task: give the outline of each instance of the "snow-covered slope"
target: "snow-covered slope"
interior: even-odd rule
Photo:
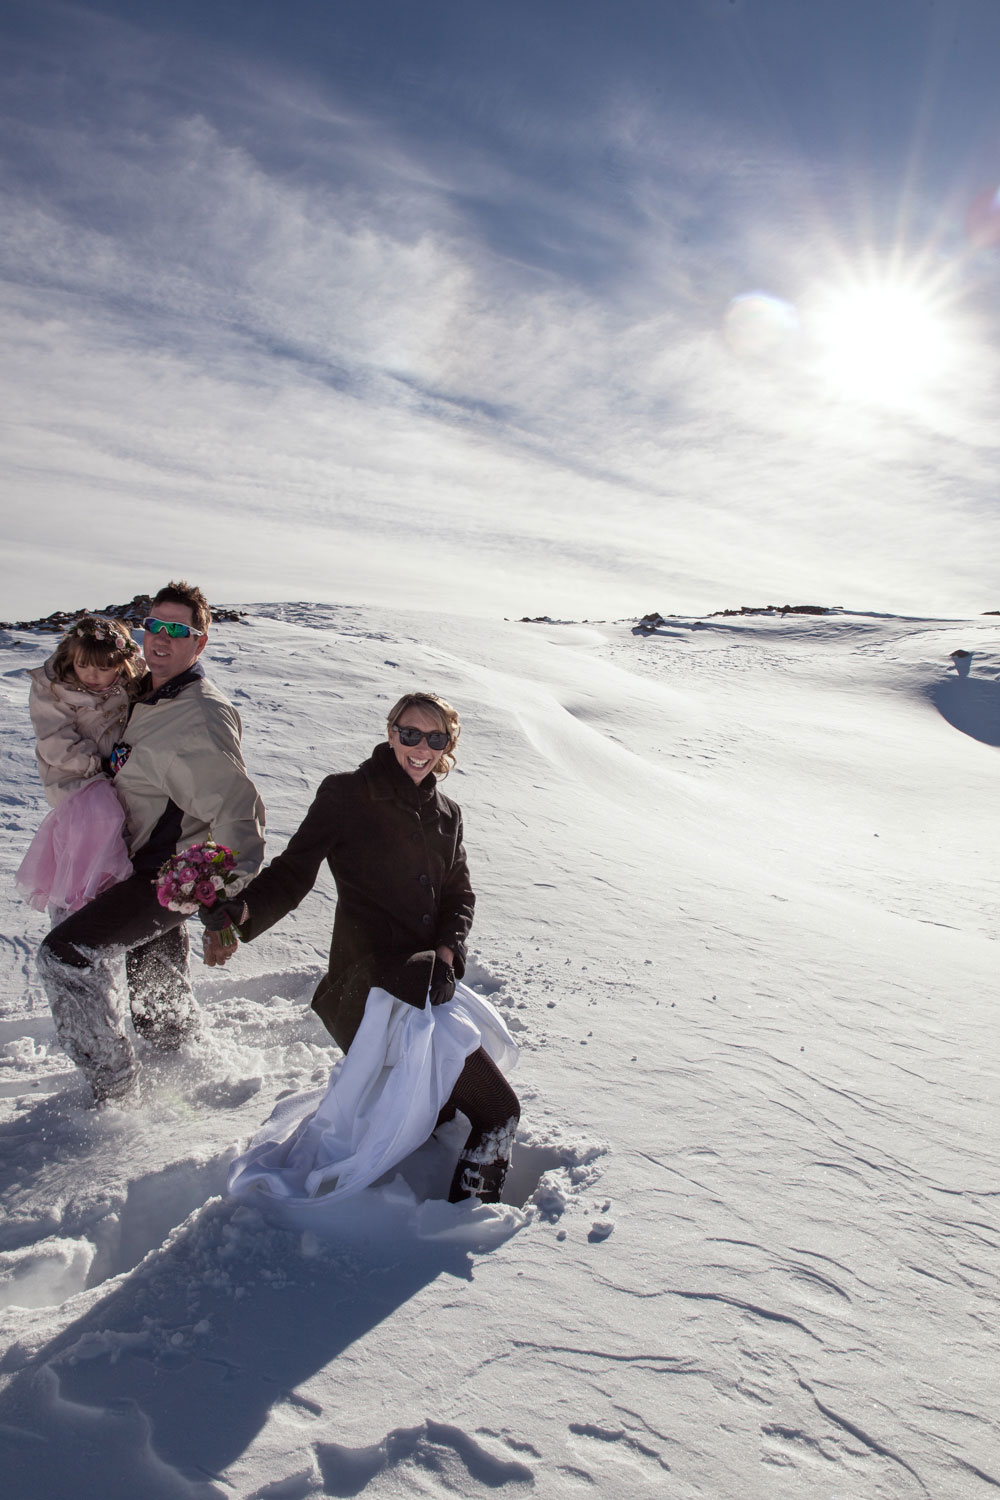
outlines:
[[[246,757],[267,801],[271,849],[282,849],[323,773],[356,765],[380,736],[387,706],[406,688],[429,685],[455,701],[464,719],[460,766],[447,788],[463,805],[478,902],[472,975],[518,1035],[523,1119],[509,1197],[525,1209],[524,1225],[489,1249],[418,1237],[384,1192],[365,1195],[349,1223],[281,1229],[222,1197],[227,1164],[284,1095],[323,1084],[336,1051],[307,1006],[329,939],[333,903],[327,878],[284,924],[197,982],[207,1036],[177,1058],[151,1060],[142,1111],[94,1113],[57,1048],[31,959],[46,924],[13,896],[11,876],[42,813],[27,718],[25,673],[48,649],[29,635],[0,639],[3,919],[0,958],[0,1292],[3,1346],[0,1436],[6,1499],[345,1496],[631,1496],[974,1500],[1000,1487],[994,1347],[998,1308],[996,956],[1000,623],[849,615],[678,620],[643,638],[624,625],[533,625],[288,603],[254,607],[243,623],[216,627],[206,661],[244,716]]]

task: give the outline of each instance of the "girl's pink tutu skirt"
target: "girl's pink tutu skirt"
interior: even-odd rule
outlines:
[[[133,873],[124,840],[125,814],[111,784],[102,777],[94,777],[47,815],[38,830],[16,874],[16,884],[34,909],[43,910],[50,904],[74,912],[104,890]]]

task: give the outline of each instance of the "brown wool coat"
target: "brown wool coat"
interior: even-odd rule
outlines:
[[[284,853],[273,860],[242,892],[250,917],[241,927],[242,938],[251,941],[300,904],[313,885],[325,859],[337,886],[337,904],[328,969],[313,998],[312,1006],[345,1052],[360,1025],[368,990],[410,954],[443,946],[454,949],[456,976],[465,973],[465,945],[475,907],[462,840],[462,815],[457,805],[440,792],[432,775],[418,786],[401,770],[388,743],[382,743],[356,771],[327,777]]]

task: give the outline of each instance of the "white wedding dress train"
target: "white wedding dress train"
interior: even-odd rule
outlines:
[[[488,1001],[460,983],[452,1002],[419,1010],[376,987],[369,992],[363,1019],[349,1052],[334,1067],[327,1089],[318,1100],[315,1090],[281,1101],[248,1149],[230,1165],[229,1194],[299,1227],[338,1220],[337,1206],[377,1183],[427,1141],[469,1055],[481,1046],[505,1074],[515,1066],[519,1050],[502,1018]],[[460,1237],[461,1221],[474,1221],[482,1231],[491,1222],[508,1234],[525,1221],[523,1215],[505,1205],[418,1203],[398,1177],[390,1197],[419,1211],[417,1229],[423,1237]]]

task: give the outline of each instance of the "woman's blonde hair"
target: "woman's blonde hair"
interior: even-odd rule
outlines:
[[[102,616],[85,614],[78,618],[62,637],[52,660],[52,673],[56,680],[66,682],[73,680],[75,663],[101,670],[119,668],[124,683],[135,677],[139,649],[124,622]]]
[[[461,732],[461,726],[458,712],[445,700],[435,693],[427,691],[414,691],[403,695],[389,712],[387,719],[387,732],[390,736],[400,715],[408,708],[424,708],[437,719],[442,730],[449,735],[449,744],[434,769],[434,773],[439,779],[447,776],[456,763],[455,751]]]

